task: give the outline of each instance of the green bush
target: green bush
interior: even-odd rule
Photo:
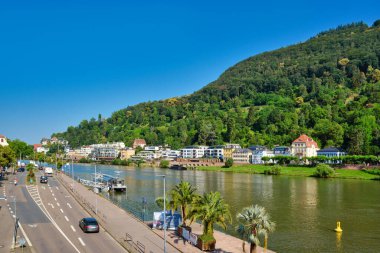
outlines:
[[[321,178],[328,178],[334,175],[335,171],[329,165],[323,164],[319,164],[316,166],[316,170],[313,176]]]
[[[169,168],[169,161],[167,160],[161,160],[159,166],[161,168]]]
[[[280,175],[281,173],[281,166],[277,165],[274,166],[268,169],[265,169],[264,172],[265,175]]]
[[[229,168],[233,166],[233,159],[232,158],[228,158],[225,162],[225,166],[223,167],[228,168]]]

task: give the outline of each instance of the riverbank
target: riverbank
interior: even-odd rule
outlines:
[[[82,206],[86,210],[93,216],[97,218],[102,227],[116,240],[130,252],[164,252],[163,247],[163,241],[164,235],[162,230],[152,230],[149,226],[126,211],[105,198],[101,197],[86,187],[62,173],[58,173],[57,179],[65,186],[68,191]],[[242,247],[243,241],[240,239],[224,233],[214,230],[214,236],[218,242],[216,244],[217,250],[213,252],[220,252],[243,253]],[[167,247],[166,252],[171,253],[177,252],[188,253],[203,252],[176,235],[175,231],[167,231]],[[202,231],[202,225],[194,223],[192,227],[195,234],[200,235]],[[273,251],[257,247],[257,253],[263,252],[274,253]],[[97,198],[96,207],[94,202]]]
[[[273,166],[269,165],[262,165],[242,164],[234,165],[229,168],[225,168],[217,166],[200,166],[196,168],[196,170],[203,171],[207,171],[230,172],[237,173],[260,174],[264,174],[264,171],[269,169]],[[351,179],[372,180],[380,179],[379,176],[368,173],[364,170],[341,169],[335,169],[335,173],[331,178]],[[293,176],[312,177],[315,172],[315,167],[309,167],[287,166],[281,166],[281,176]]]

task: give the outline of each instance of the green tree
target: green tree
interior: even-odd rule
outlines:
[[[258,205],[246,207],[239,213],[238,213],[236,217],[239,223],[236,228],[237,233],[241,236],[242,239],[250,243],[250,253],[256,252],[256,246],[260,244],[260,235],[266,236],[264,237],[267,238],[269,233],[274,231],[275,227],[275,223],[269,219],[270,217],[265,208]]]
[[[191,223],[193,220],[201,220],[203,227],[203,232],[200,238],[205,242],[215,242],[215,239],[213,235],[214,228],[214,224],[220,225],[223,229],[227,229],[227,223],[231,223],[231,215],[229,209],[229,207],[221,196],[219,192],[208,192],[210,193],[205,193],[194,201],[192,208],[188,216],[191,219]]]
[[[159,166],[161,168],[169,168],[169,161],[167,160],[161,160]]]
[[[328,165],[324,164],[318,164],[316,168],[316,170],[314,174],[315,177],[323,178],[327,178],[331,177],[335,173],[333,169]]]
[[[182,217],[182,225],[186,227],[187,216],[188,212],[188,208],[194,201],[198,196],[196,193],[197,188],[192,186],[189,182],[185,181],[181,181],[179,184],[175,185],[173,189],[170,192],[172,202],[173,200],[173,205],[180,208]]]
[[[11,166],[11,164],[15,163],[16,159],[16,156],[14,151],[8,146],[0,146],[0,167],[7,167]]]
[[[229,168],[233,166],[233,162],[234,162],[232,158],[227,158],[225,162],[225,163],[224,167],[227,168]]]
[[[314,133],[313,135],[321,141],[322,147],[329,146],[334,146],[339,147],[343,144],[344,130],[342,126],[341,126],[337,123],[327,119],[319,119],[317,123],[314,128]]]
[[[33,146],[27,144],[27,143],[20,140],[16,139],[17,140],[9,141],[9,146],[15,153],[17,157],[20,156],[28,158],[32,158],[34,153],[33,148]]]

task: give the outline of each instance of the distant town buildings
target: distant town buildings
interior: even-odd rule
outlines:
[[[135,156],[135,149],[131,148],[127,148],[120,150],[120,159],[122,160],[126,160],[130,159],[134,154]]]
[[[7,141],[7,138],[3,135],[0,134],[0,146],[8,146],[9,145]]]
[[[317,152],[319,149],[318,145],[313,139],[308,136],[304,134],[302,134],[296,139],[292,142],[291,150],[291,154],[296,157],[300,159],[304,158],[317,156]]]

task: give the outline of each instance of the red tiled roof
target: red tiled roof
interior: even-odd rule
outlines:
[[[5,136],[0,134],[0,138],[7,138]]]
[[[302,143],[306,143],[307,148],[308,147],[311,147],[313,145],[317,148],[318,148],[318,144],[311,138],[304,134],[300,135],[297,139],[293,141],[293,143],[297,143],[301,142]]]
[[[146,145],[146,143],[144,139],[135,139],[133,144],[136,145],[142,144]]]

